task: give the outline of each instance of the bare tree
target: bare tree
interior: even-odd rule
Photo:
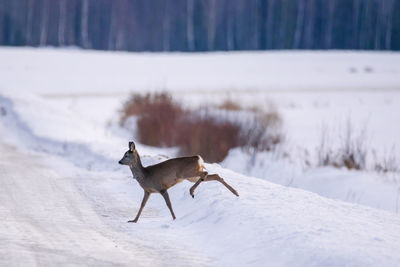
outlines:
[[[302,36],[303,31],[305,7],[305,0],[298,0],[297,3],[298,3],[297,14],[295,30],[294,43],[293,48],[300,48],[300,44]]]
[[[59,0],[59,12],[58,31],[58,43],[60,46],[64,46],[65,44],[65,32],[66,28],[67,10],[67,0]]]
[[[118,17],[117,11],[115,5],[116,1],[115,3],[114,1],[110,3],[110,10],[111,8],[110,15],[110,26],[108,36],[108,50],[115,50],[116,46],[115,45],[115,35],[116,30],[115,30],[117,22],[117,15]]]
[[[393,7],[394,1],[392,0],[385,0],[387,1],[383,1],[384,9],[385,9],[386,21],[385,43],[385,49],[390,50],[391,48],[392,29],[393,23]]]
[[[120,3],[116,6],[117,14],[118,14],[116,26],[116,35],[115,48],[118,50],[126,50],[127,48],[127,40],[129,37],[127,33],[127,29],[128,31],[130,26],[129,21],[129,16],[131,9],[130,11],[129,4],[130,0],[119,0],[118,3]]]
[[[273,48],[273,44],[274,40],[273,41],[274,31],[274,27],[273,23],[274,21],[274,17],[275,11],[274,13],[275,4],[275,0],[269,0],[267,10],[268,8],[267,19],[267,32],[266,30],[267,38],[267,48]]]
[[[252,21],[252,33],[253,31],[252,38],[252,45],[251,49],[259,49],[260,38],[259,35],[259,12],[258,12],[260,4],[259,1],[261,0],[254,0],[250,13],[253,15],[251,15]]]
[[[217,11],[216,0],[211,0],[209,1],[208,10],[207,29],[207,49],[209,50],[213,50],[214,48],[215,37],[216,29],[216,13]]]
[[[162,41],[163,45],[163,51],[169,51],[170,49],[170,34],[171,36],[170,29],[170,20],[169,5],[169,1],[167,0],[165,0],[163,12],[163,23],[162,27],[163,29],[162,33],[163,37]]]
[[[89,0],[82,0],[81,20],[81,35],[82,47],[87,48],[89,48],[90,47],[89,42],[88,32],[88,28],[89,4]]]
[[[306,17],[307,19],[305,27],[305,48],[311,49],[313,48],[314,34],[314,29],[315,21],[314,23],[315,9],[315,0],[310,0],[308,1],[307,10],[307,15]]]
[[[187,5],[186,16],[187,14],[186,21],[186,25],[187,33],[186,31],[187,39],[187,44],[189,52],[194,50],[194,24],[193,20],[194,6],[194,0],[187,0]]]
[[[335,0],[329,0],[328,3],[328,13],[327,26],[325,38],[325,48],[329,48],[328,49],[332,47],[332,37],[333,23],[335,11]]]
[[[382,4],[383,5],[378,5],[376,12],[376,19],[375,28],[374,47],[375,49],[379,49],[380,48],[381,36],[381,28],[383,23],[384,17],[383,19],[384,13],[384,5]]]
[[[43,0],[42,9],[41,19],[40,28],[40,46],[45,46],[47,43],[48,25],[48,18],[49,14],[48,9],[48,0]]]
[[[227,50],[233,50],[234,48],[234,11],[233,13],[234,9],[235,8],[228,4],[227,8],[227,12],[225,13],[227,17],[226,32],[226,46]]]
[[[26,29],[26,42],[28,45],[32,44],[32,32],[33,16],[34,0],[28,0],[27,5],[28,10],[27,10]]]
[[[370,0],[365,0],[364,2],[363,23],[360,24],[360,31],[359,44],[359,48],[364,49],[368,48],[367,43],[368,43],[369,27],[368,22],[370,10]]]
[[[0,2],[0,21],[4,22],[4,15],[5,9],[3,2]],[[5,27],[4,28],[4,24],[1,28],[0,26],[0,44],[2,44],[6,42],[3,40]]]
[[[360,17],[361,4],[361,0],[354,0],[353,3],[354,16],[353,17],[353,48],[358,48],[359,44],[358,41],[359,37]]]

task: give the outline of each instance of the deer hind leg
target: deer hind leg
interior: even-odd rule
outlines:
[[[239,196],[238,192],[232,187],[227,183],[225,182],[223,178],[216,174],[211,174],[213,175],[209,175],[203,180],[206,181],[212,181],[214,180],[219,182],[223,184],[227,189],[231,191],[234,195]]]
[[[205,177],[201,177],[190,189],[190,193],[193,198],[194,198],[194,191],[197,187],[202,181],[217,181],[221,183],[234,194],[234,195],[239,196],[238,192],[232,187],[227,183],[225,182],[223,178],[216,174],[213,174],[209,175],[206,173]]]
[[[136,223],[138,220],[140,216],[142,211],[145,206],[150,195],[151,194],[146,191],[144,191],[144,196],[142,201],[141,206],[135,219],[133,220],[127,221],[130,222]]]
[[[176,218],[173,210],[172,207],[169,197],[168,192],[166,190],[162,190],[161,192],[160,190],[161,195],[163,196],[168,207],[170,211],[174,221]]]

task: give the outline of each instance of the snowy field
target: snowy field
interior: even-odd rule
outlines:
[[[400,144],[400,53],[346,52],[257,52],[193,54],[141,54],[49,49],[0,48],[0,266],[62,264],[104,266],[116,265],[171,266],[393,266],[399,265],[400,235],[400,180],[397,174],[384,174],[329,168],[311,168],[294,159],[313,154],[320,140],[321,128],[327,125],[334,133],[349,117],[356,128],[368,124],[368,145],[380,154],[396,145],[398,156]],[[117,127],[119,107],[131,92],[167,90],[189,107],[220,103],[226,99],[236,100],[246,106],[264,107],[271,102],[282,115],[287,138],[285,149],[294,155],[288,161],[262,154],[252,159],[235,149],[222,164],[207,164],[208,171],[218,173],[240,192],[238,199],[218,183],[205,183],[200,186],[194,199],[189,196],[190,182],[185,182],[170,189],[170,196],[178,220],[172,221],[161,195],[152,195],[138,224],[126,224],[135,215],[142,199],[142,190],[132,178],[129,169],[116,163],[127,149],[128,133]],[[145,165],[163,160],[163,155],[173,156],[175,150],[149,147],[137,144]]]

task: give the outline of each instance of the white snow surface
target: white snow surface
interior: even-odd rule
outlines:
[[[340,91],[349,89],[356,90],[399,90],[400,53],[390,52],[362,52],[340,51],[323,52],[313,51],[240,52],[230,53],[143,53],[107,52],[75,50],[17,48],[1,48],[0,56],[2,79],[2,83],[7,84],[9,90],[21,90],[26,89],[44,94],[54,95],[62,93],[66,95],[85,94],[109,95],[150,89],[157,90],[161,89],[186,92],[191,92],[248,90],[259,91],[269,90],[276,91],[294,90],[303,91],[327,90]]]
[[[170,189],[170,196],[177,218],[174,222],[163,200],[159,195],[152,195],[137,224],[125,223],[136,215],[143,193],[126,166],[116,164],[127,148],[128,134],[117,128],[107,126],[127,93],[133,89],[142,90],[163,87],[200,94],[196,90],[251,88],[259,90],[273,86],[277,89],[300,90],[302,86],[312,86],[313,90],[360,88],[368,81],[368,91],[380,88],[397,97],[399,65],[399,55],[394,53],[305,52],[296,54],[287,52],[183,55],[111,53],[74,50],[31,49],[1,48],[0,53],[0,236],[0,266],[90,265],[95,266],[128,265],[143,266],[398,266],[400,259],[400,218],[398,214],[361,205],[323,197],[312,192],[271,183],[267,179],[279,183],[304,187],[332,198],[342,198],[340,193],[315,186],[311,177],[324,176],[329,178],[331,188],[337,189],[334,178],[344,173],[351,180],[354,175],[329,169],[311,170],[309,182],[291,181],[284,163],[276,165],[267,164],[268,174],[261,173],[266,169],[249,170],[239,163],[244,158],[233,151],[224,166],[237,166],[238,171],[249,175],[240,174],[216,164],[205,164],[209,173],[218,173],[240,193],[237,198],[217,182],[201,183],[193,200],[189,194],[190,182],[184,182]],[[153,148],[136,144],[146,166],[164,160],[163,154],[172,155],[175,150]],[[281,75],[286,71],[289,64],[292,79],[267,78],[261,74],[266,71]],[[342,58],[354,60],[354,68],[348,75],[348,61]],[[377,185],[373,178],[366,190]],[[191,103],[193,97],[182,96]],[[315,82],[309,78],[318,74]],[[335,64],[324,64],[327,59]],[[337,81],[342,76],[347,82]],[[299,60],[292,64],[293,56]]]

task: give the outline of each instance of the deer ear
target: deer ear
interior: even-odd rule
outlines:
[[[135,150],[135,146],[134,142],[129,142],[129,150],[131,151]]]

